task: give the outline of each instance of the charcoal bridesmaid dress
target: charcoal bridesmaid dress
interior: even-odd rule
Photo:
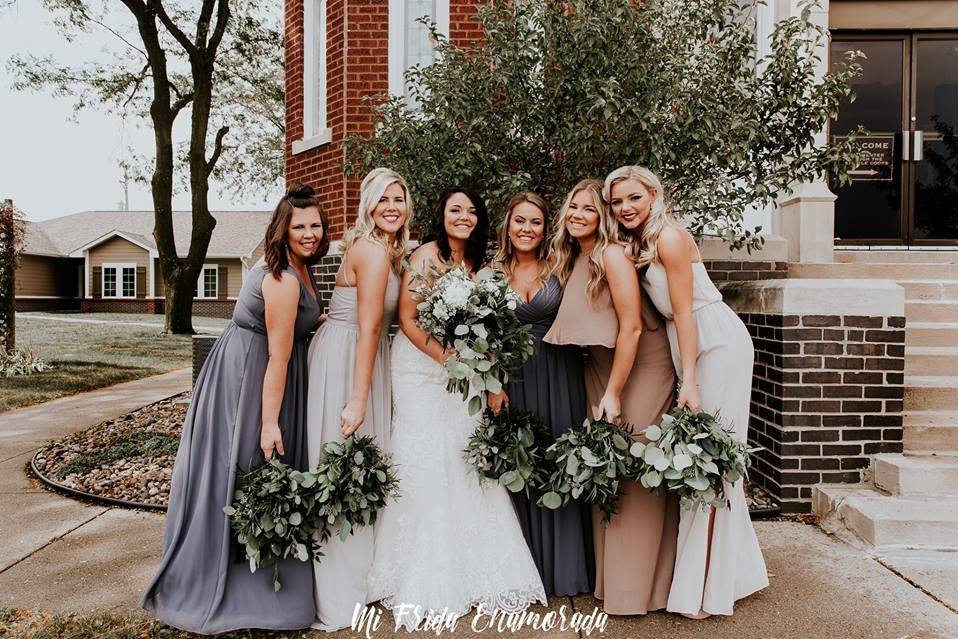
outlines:
[[[274,592],[272,568],[251,573],[242,551],[233,544],[229,521],[222,509],[232,502],[237,473],[264,464],[260,441],[263,381],[268,361],[268,354],[262,281],[270,275],[265,264],[251,269],[237,299],[232,320],[214,345],[196,381],[174,468],[161,563],[140,605],[174,627],[207,635],[247,628],[281,630],[307,628],[315,618],[312,564],[292,559],[280,561],[281,590]],[[315,282],[301,283],[300,297],[279,420],[283,432],[284,462],[300,470],[307,469],[306,414],[307,366],[307,336],[317,323],[320,309]],[[298,278],[292,269],[286,271]]]
[[[535,354],[523,364],[521,372],[506,387],[512,410],[535,412],[550,428],[553,438],[560,436],[572,426],[582,423],[587,414],[582,352],[578,346],[558,346],[543,342],[543,338],[555,319],[562,297],[562,288],[557,278],[552,276],[536,293],[531,300],[519,306],[516,313],[522,322],[531,325],[535,343]],[[533,491],[528,498],[523,492],[512,495],[522,530],[548,595],[566,596],[589,592],[594,588],[595,565],[593,556],[590,508],[586,505],[574,502],[559,510],[549,510],[536,505],[539,495]]]

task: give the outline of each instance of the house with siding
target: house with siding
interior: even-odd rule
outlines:
[[[863,73],[852,83],[858,99],[843,105],[835,122],[818,137],[821,144],[865,125],[871,161],[854,174],[851,185],[831,188],[824,179],[801,184],[751,220],[767,230],[765,248],[751,254],[727,251],[719,241],[700,246],[712,278],[723,285],[724,297],[748,326],[756,349],[749,439],[759,447],[750,479],[768,489],[785,512],[817,514],[875,547],[918,545],[954,547],[958,534],[958,281],[958,203],[941,195],[953,185],[955,156],[954,132],[958,126],[958,2],[935,0],[823,0],[811,10],[813,19],[830,30],[832,39],[817,52],[823,70],[849,50],[864,51]],[[286,178],[315,185],[329,213],[334,240],[351,222],[358,203],[358,180],[343,174],[345,134],[374,132],[368,100],[408,95],[402,72],[434,58],[419,16],[428,16],[455,43],[480,40],[482,28],[472,19],[481,0],[285,0]],[[769,35],[777,23],[807,9],[802,0],[782,0],[755,5],[755,28],[759,56],[770,50]],[[340,257],[334,248],[317,269],[322,288],[330,292]]]
[[[40,222],[26,222],[24,245],[16,273],[15,303],[18,311],[43,310],[80,310],[86,312],[116,312],[163,313],[165,293],[157,249],[152,234],[154,220],[153,211],[87,211]],[[271,213],[264,211],[220,211],[211,213],[217,221],[196,288],[193,314],[229,318],[247,271],[262,256],[264,235]],[[191,212],[178,210],[172,214],[177,252],[181,257],[187,255],[191,226]]]

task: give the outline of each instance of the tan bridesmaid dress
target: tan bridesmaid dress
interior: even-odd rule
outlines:
[[[634,482],[624,482],[620,492],[618,511],[607,527],[601,521],[601,512],[595,507],[592,514],[596,562],[596,597],[604,602],[604,612],[619,615],[643,614],[666,607],[672,579],[678,532],[679,509],[677,500],[663,493],[653,493]],[[611,371],[618,328],[618,323],[609,290],[605,285],[592,302],[585,293],[589,276],[588,255],[579,255],[567,282],[558,314],[544,341],[554,344],[574,344],[586,347],[588,356],[585,373],[587,398],[594,414],[604,393]],[[643,328],[634,365],[621,394],[621,417],[638,431],[655,422],[673,406],[676,377],[668,340],[662,320],[648,304],[642,304]]]

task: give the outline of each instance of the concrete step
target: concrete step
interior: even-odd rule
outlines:
[[[872,457],[872,469],[875,486],[894,495],[954,496],[958,498],[958,457],[942,457],[927,455],[893,454],[880,454]]]
[[[876,549],[906,547],[958,550],[958,497],[922,497],[886,495],[869,486],[820,484],[813,488],[813,512],[821,517],[821,527],[832,533],[850,532],[866,544]]]
[[[914,376],[905,376],[904,403],[905,412],[918,411],[958,411],[958,376]]]
[[[917,347],[907,346],[905,352],[905,374],[920,376],[924,375],[937,376],[949,375],[958,372],[958,347],[952,346],[933,346]]]
[[[958,280],[922,280],[910,281],[906,280],[899,283],[905,290],[905,297],[906,301],[936,300],[958,300]]]
[[[909,411],[903,415],[903,446],[906,451],[929,451],[939,454],[958,455],[958,412],[938,411]]]
[[[905,314],[907,321],[922,322],[930,322],[953,323],[958,322],[958,301],[950,300],[934,300],[932,301],[906,301],[905,306]]]
[[[958,250],[953,249],[939,250],[905,250],[871,249],[867,250],[855,249],[836,249],[834,253],[835,262],[854,263],[958,263]]]
[[[915,281],[958,280],[958,264],[918,263],[914,264],[876,263],[852,263],[834,262],[832,263],[806,264],[790,264],[788,274],[792,278],[826,278],[886,279],[898,282]]]
[[[908,319],[906,327],[906,346],[953,346],[958,345],[958,323],[919,322]]]

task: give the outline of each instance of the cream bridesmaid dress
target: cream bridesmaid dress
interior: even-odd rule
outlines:
[[[709,510],[681,511],[677,553],[667,610],[680,613],[695,614],[701,610],[715,615],[732,615],[734,602],[768,586],[766,567],[750,517],[743,489],[743,479],[732,485],[725,485],[731,508],[715,510],[711,549],[706,575],[709,527]],[[746,327],[739,318],[722,300],[722,296],[710,279],[702,262],[694,262],[692,309],[697,332],[696,373],[703,409],[708,412],[718,412],[736,440],[745,442],[749,418],[753,360],[753,346]],[[676,372],[682,377],[681,359],[665,267],[654,261],[645,270],[641,283],[648,297],[667,320],[667,331]]]
[[[309,380],[307,406],[307,432],[309,463],[311,467],[318,463],[322,445],[330,441],[343,441],[340,429],[340,413],[350,398],[359,332],[357,298],[357,288],[346,281],[346,285],[336,285],[332,292],[326,320],[314,337],[309,347]],[[350,627],[355,604],[365,606],[368,602],[366,580],[374,555],[374,525],[357,528],[344,542],[334,533],[322,548],[323,556],[314,565],[316,618],[313,628],[329,631]],[[354,435],[373,435],[382,451],[389,450],[392,413],[391,403],[390,353],[388,331],[396,316],[400,283],[399,276],[390,269],[384,303],[382,325],[372,377],[364,422]]]

